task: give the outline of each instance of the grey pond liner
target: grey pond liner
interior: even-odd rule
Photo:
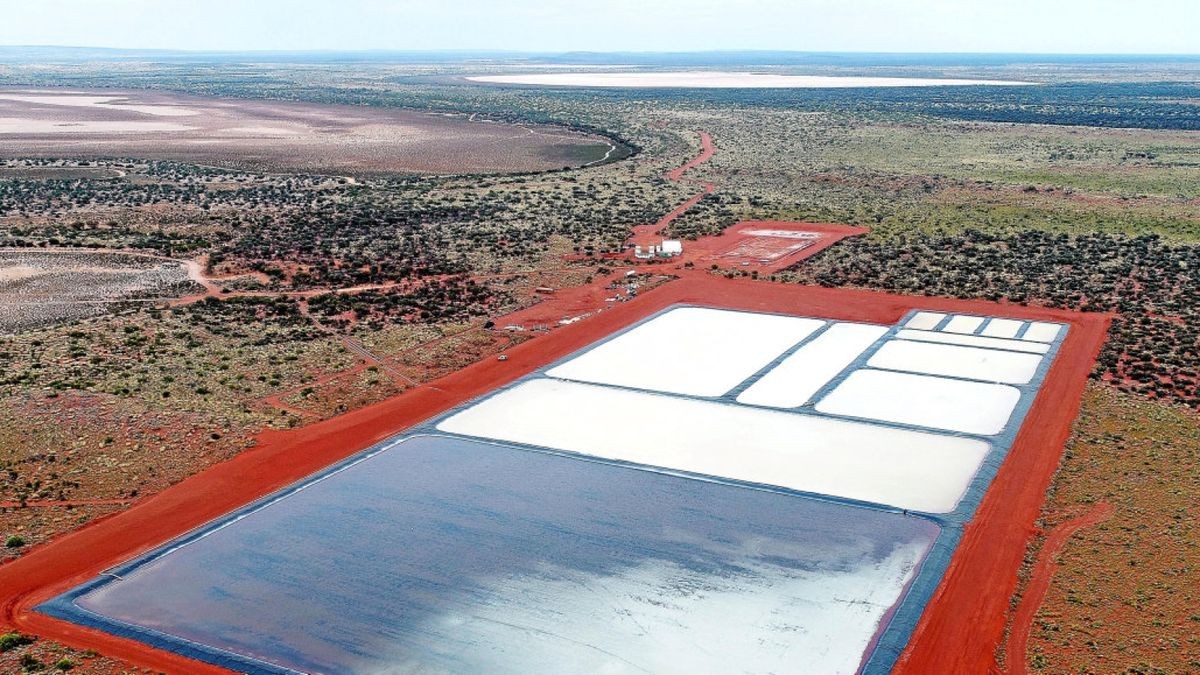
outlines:
[[[544,448],[508,443],[488,443],[435,431],[438,422],[486,397],[543,375],[545,371],[681,305],[675,305],[650,316],[602,340],[476,400],[467,402],[278,492],[265,497],[113,569],[84,584],[37,607],[38,611],[242,672],[263,673],[295,672],[271,660],[271,646],[245,647],[239,653],[149,627],[87,610],[85,597],[118,588],[113,582],[135,576],[140,569],[160,566],[168,556],[218,532],[235,529],[251,515],[266,511],[302,491],[308,490],[405,441],[452,443],[457,447],[471,446],[508,447],[522,456],[548,458],[567,457],[584,462],[559,462],[553,466],[576,465],[593,469],[546,469],[568,473],[605,468],[625,470],[629,481],[662,479],[700,490],[743,488],[730,493],[750,501],[782,495],[801,498],[772,502],[771,511],[786,503],[793,509],[839,507],[850,508],[852,512],[901,519],[892,523],[923,522],[936,529],[936,538],[916,574],[885,621],[862,662],[863,673],[887,673],[907,643],[931,595],[942,578],[961,537],[963,525],[970,520],[1008,452],[1068,332],[1061,329],[1030,383],[1017,387],[1022,393],[1007,429],[998,436],[982,437],[950,432],[937,432],[987,441],[992,447],[955,511],[945,514],[905,513],[880,505],[778,488],[588,457]],[[913,310],[813,398],[815,402],[858,368],[918,310]],[[820,334],[819,330],[719,399],[730,402],[754,381],[809,340]],[[749,520],[739,523],[743,527],[780,527],[786,524]],[[291,653],[276,661],[304,662],[304,654]],[[445,493],[443,507],[452,507],[457,495]],[[363,609],[352,605],[341,608],[341,617]],[[800,414],[816,414],[810,405],[791,411]],[[269,563],[269,552],[260,552],[259,562]],[[220,557],[216,562],[229,567],[234,561]],[[906,425],[872,422],[899,428],[917,428]],[[291,544],[304,545],[301,535]],[[303,605],[291,609],[303,614]],[[170,593],[170,587],[162,587],[159,592]],[[276,642],[276,650],[288,651]],[[588,525],[580,519],[575,527]],[[525,459],[527,465],[541,461]],[[680,477],[702,479],[678,481]],[[691,513],[702,512],[680,506]]]

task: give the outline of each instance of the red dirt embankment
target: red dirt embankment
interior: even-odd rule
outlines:
[[[1011,675],[1027,675],[1028,671],[1026,660],[1027,647],[1033,621],[1046,595],[1056,564],[1056,558],[1072,535],[1082,529],[1093,526],[1109,518],[1115,512],[1112,504],[1102,502],[1096,504],[1085,514],[1060,524],[1052,530],[1044,543],[1019,605],[1014,614],[1011,631],[1005,651],[1007,671]]]
[[[1112,316],[1095,313],[1084,314],[1037,309],[1071,325],[1071,329],[1009,453],[956,550],[947,571],[892,673],[897,675],[937,673],[984,673],[997,671],[994,653],[1003,635],[1027,540],[1037,531],[1034,526],[1078,411],[1088,376],[1103,343]],[[1012,313],[1025,316],[1026,308]]]
[[[994,623],[1001,629],[1027,535],[1043,499],[1044,481],[1053,470],[1075,412],[1091,358],[1107,323],[1107,317],[950,299],[897,296],[873,292],[766,283],[696,274],[648,291],[637,299],[509,349],[507,361],[488,359],[377,404],[300,429],[261,433],[258,446],[189,478],[114,515],[38,547],[0,569],[0,623],[160,671],[176,673],[213,673],[225,671],[144,644],[34,613],[32,607],[158,545],[303,478],[426,419],[508,383],[674,303],[696,303],[737,309],[823,316],[845,320],[890,323],[898,321],[908,309],[918,306],[937,311],[991,313],[1069,322],[1073,329],[1025,425],[940,589],[906,655],[907,672],[983,672],[987,669],[942,668],[948,657],[960,652],[976,658],[951,659],[956,663],[982,664],[979,654],[991,656],[1000,632],[976,630]],[[932,658],[937,667],[913,671],[915,660]]]

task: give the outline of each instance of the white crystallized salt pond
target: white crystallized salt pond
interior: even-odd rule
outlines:
[[[592,70],[587,72],[552,72],[467,76],[466,80],[485,83],[555,86],[647,88],[851,88],[876,87],[985,86],[1013,86],[1034,84],[1029,82],[996,80],[853,76],[819,76],[727,71],[674,71],[606,72]]]
[[[832,326],[789,356],[736,398],[739,403],[782,408],[800,407],[888,331],[888,327],[867,324],[839,323]]]
[[[547,372],[551,377],[698,396],[719,396],[726,393],[823,325],[824,321],[802,318],[681,306],[642,324]]]
[[[968,335],[931,331],[903,329],[898,331],[896,337],[901,339],[980,347],[999,350],[1007,350],[1024,352],[1034,354],[1046,354],[1050,348],[1048,344],[973,335]]]
[[[1014,338],[1024,324],[1020,321],[1008,319],[995,318],[990,320],[986,327],[980,333],[981,335],[996,338]]]
[[[866,363],[870,367],[1012,384],[1026,384],[1032,380],[1042,359],[1037,355],[964,346],[902,340],[893,340],[884,344]]]
[[[932,330],[944,319],[946,315],[941,313],[925,312],[918,312],[912,316],[905,325],[907,328],[925,330]]]
[[[816,409],[822,412],[973,434],[990,435],[997,434],[1005,428],[1020,397],[1020,390],[1007,385],[963,381],[923,375],[864,369],[853,373],[817,404]]]
[[[1027,329],[1021,339],[1043,342],[1051,342],[1055,339],[1060,331],[1061,327],[1057,324],[1041,322],[1033,322]]]
[[[982,317],[963,315],[956,315],[948,321],[946,325],[942,330],[953,333],[972,334],[982,325],[984,320]]]
[[[945,513],[954,509],[990,448],[977,440],[820,417],[548,379],[534,379],[500,393],[450,417],[436,426],[440,431],[544,447],[622,461],[885,504],[911,510]]]

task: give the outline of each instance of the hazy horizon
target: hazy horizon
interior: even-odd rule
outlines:
[[[448,55],[539,57],[577,55],[622,55],[647,56],[712,55],[748,55],[823,56],[928,57],[1082,57],[1110,57],[1124,59],[1150,58],[1155,59],[1186,58],[1200,58],[1200,48],[1193,52],[1082,52],[1010,51],[922,51],[806,50],[731,48],[703,50],[543,50],[531,51],[515,49],[426,48],[422,49],[381,48],[359,49],[337,48],[271,49],[180,49],[145,47],[112,47],[83,44],[32,44],[0,43],[0,50],[72,50],[136,54],[141,53],[184,54],[347,54]]]
[[[663,0],[653,3],[619,0],[583,5],[552,0],[464,1],[432,5],[411,0],[264,0],[251,4],[226,0],[44,0],[7,7],[0,31],[0,45],[13,46],[204,52],[508,52],[531,54],[572,52],[623,53],[735,52],[756,51],[816,53],[1098,55],[1190,56],[1200,52],[1193,22],[1185,19],[1197,13],[1189,0],[1151,0],[1137,4],[1114,0],[1064,0],[1051,5],[1037,0],[924,0],[835,2],[831,0]]]

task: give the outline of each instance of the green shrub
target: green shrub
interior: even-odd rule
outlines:
[[[0,635],[0,654],[24,645],[31,644],[34,638],[15,632],[11,632]]]

